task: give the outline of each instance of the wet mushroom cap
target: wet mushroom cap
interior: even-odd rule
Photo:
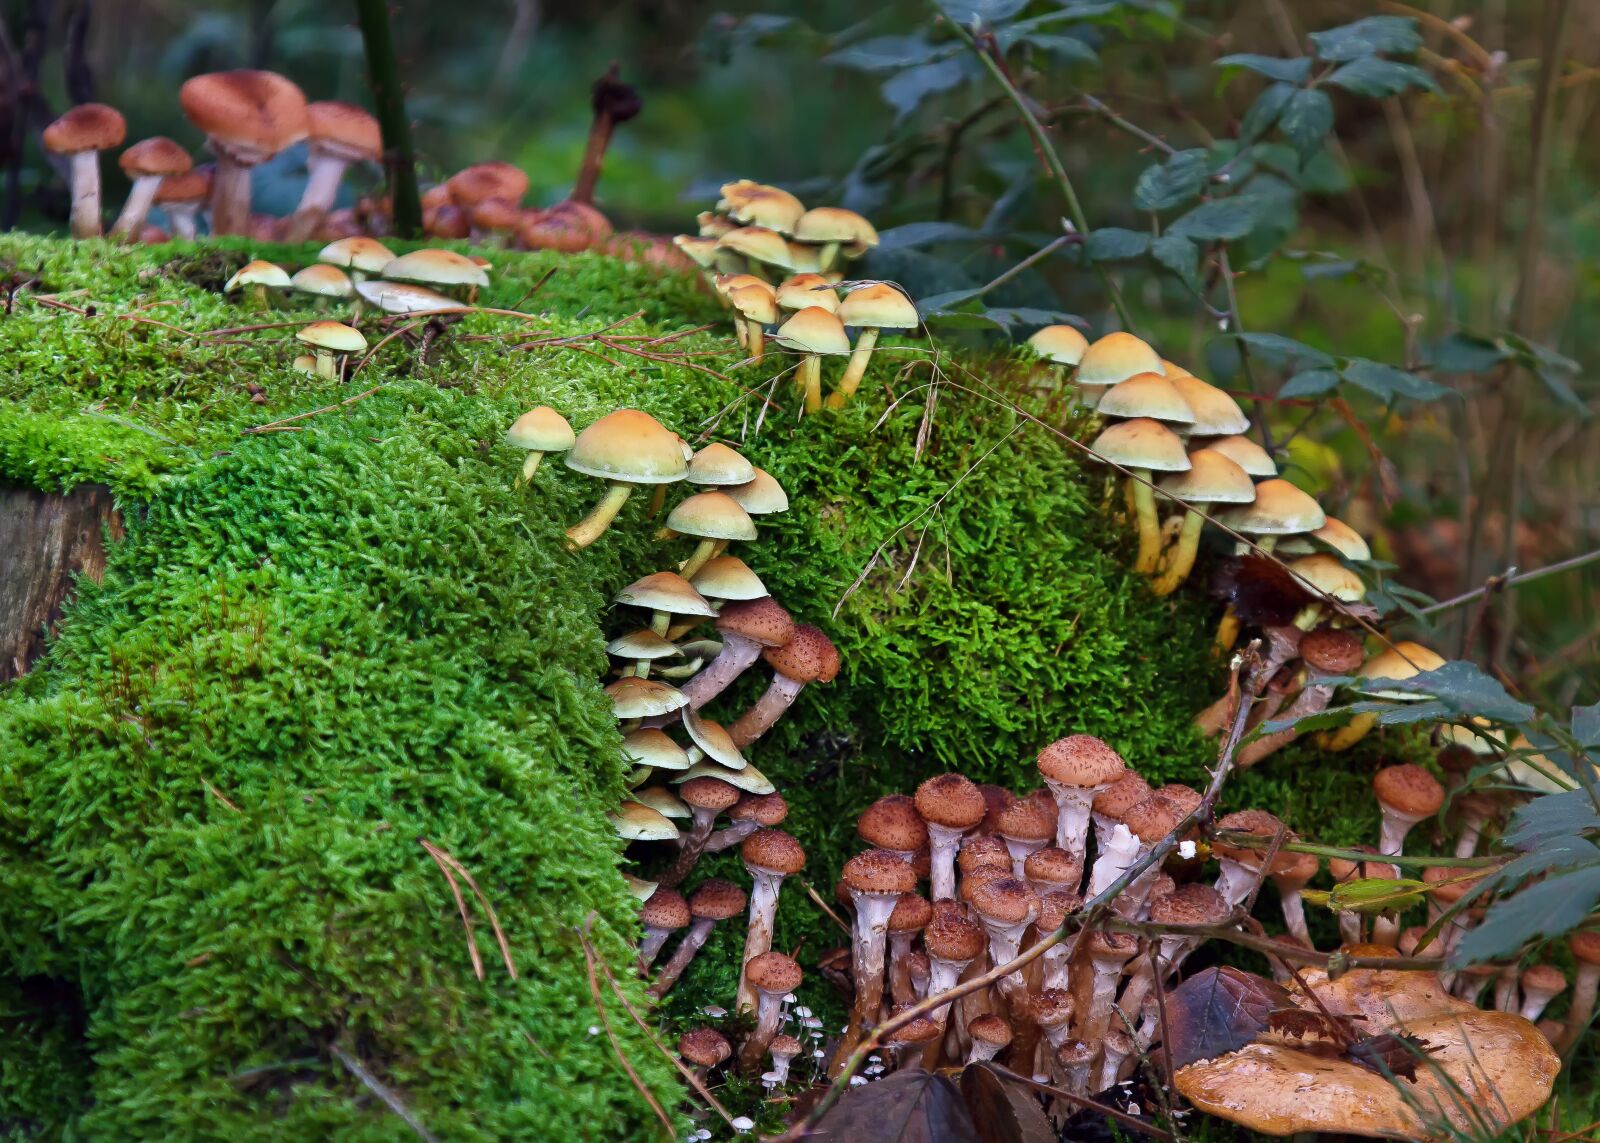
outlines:
[[[1409,817],[1430,816],[1438,812],[1443,805],[1445,797],[1444,787],[1426,770],[1416,764],[1404,764],[1382,768],[1373,776],[1374,791],[1381,806]]]
[[[747,483],[727,488],[725,492],[751,515],[763,515],[780,513],[788,509],[789,503],[786,493],[777,480],[761,469],[757,468],[753,479]]]
[[[889,931],[903,933],[923,931],[932,921],[934,916],[933,906],[928,900],[913,892],[904,894],[899,897],[890,916],[888,924]]]
[[[712,1068],[727,1060],[732,1054],[731,1044],[720,1032],[710,1028],[698,1028],[683,1034],[678,1041],[678,1051],[683,1060],[694,1066]]]
[[[654,928],[674,930],[683,928],[690,924],[692,917],[687,899],[675,889],[667,887],[658,887],[645,902],[640,912],[640,920],[643,925]]]
[[[1195,436],[1210,437],[1245,433],[1250,427],[1250,422],[1234,398],[1223,390],[1185,372],[1175,373],[1168,362],[1168,380],[1194,413],[1194,421],[1189,430]]]
[[[207,137],[213,150],[246,164],[256,163],[281,151],[305,138],[309,127],[306,99],[300,88],[285,77],[268,71],[246,69],[192,76],[180,87],[180,104],[187,119]]]
[[[1003,1048],[1011,1043],[1013,1035],[1010,1025],[1002,1018],[992,1013],[984,1013],[971,1020],[966,1027],[967,1034],[975,1041],[991,1046]]]
[[[730,447],[719,442],[712,442],[699,449],[689,461],[687,475],[688,482],[700,485],[721,486],[745,484],[755,479],[756,470],[748,460]]]
[[[1255,442],[1241,435],[1233,435],[1209,441],[1207,447],[1223,454],[1240,466],[1246,473],[1255,478],[1276,477],[1277,468],[1269,453]]]
[[[1158,372],[1139,373],[1108,388],[1100,399],[1097,410],[1101,415],[1128,418],[1146,418],[1183,427],[1193,425],[1196,416],[1188,404],[1169,380]]]
[[[691,583],[676,572],[664,571],[644,576],[615,593],[613,603],[682,615],[710,617],[718,615],[707,599],[694,588]]]
[[[519,203],[528,191],[529,181],[525,172],[510,163],[491,161],[469,166],[452,176],[444,185],[450,199],[456,206],[469,207],[488,199],[499,199],[512,203]]]
[[[1233,530],[1258,535],[1277,535],[1307,532],[1322,526],[1326,518],[1322,509],[1312,497],[1282,478],[1271,478],[1257,485],[1255,500],[1250,504],[1225,511],[1220,517],[1220,522]]]
[[[851,291],[839,306],[837,316],[846,326],[880,328],[913,329],[921,323],[915,305],[902,291],[886,283],[875,283]]]
[[[845,863],[841,876],[844,883],[853,891],[885,895],[897,895],[915,892],[917,877],[910,864],[897,854],[889,851],[874,849],[855,855]]]
[[[1435,652],[1415,642],[1399,641],[1376,654],[1364,664],[1359,674],[1365,680],[1404,680],[1437,669],[1445,664],[1445,660]],[[1416,700],[1422,696],[1410,691],[1388,691],[1365,684],[1361,690],[1371,696],[1402,701]]]
[[[741,843],[741,856],[746,865],[790,876],[801,872],[805,865],[806,855],[800,843],[787,832],[771,828],[758,829]]]
[[[383,148],[380,126],[375,117],[360,107],[343,101],[329,100],[312,102],[307,105],[308,136],[313,147],[351,162],[375,162],[381,159]]]
[[[1037,757],[1037,767],[1047,781],[1083,788],[1092,788],[1106,786],[1120,779],[1127,770],[1126,763],[1120,755],[1101,739],[1085,734],[1077,734],[1062,738],[1045,747]]]
[[[550,407],[541,405],[523,414],[511,425],[506,434],[506,442],[513,446],[541,452],[566,451],[574,445],[576,439],[574,431],[566,418]]]
[[[1256,493],[1255,486],[1249,475],[1233,461],[1221,453],[1211,449],[1198,449],[1188,454],[1190,469],[1163,478],[1158,483],[1159,492],[1178,500],[1200,503],[1248,503],[1254,500]]]
[[[398,256],[386,265],[381,272],[384,279],[418,282],[429,285],[485,287],[489,282],[486,271],[470,258],[450,250],[434,249],[422,249]]]
[[[41,136],[44,147],[53,153],[64,154],[103,150],[120,145],[126,137],[126,125],[123,116],[112,107],[101,103],[82,103],[70,109],[45,128]]]
[[[1077,365],[1075,380],[1080,384],[1092,386],[1110,386],[1141,373],[1164,374],[1164,367],[1161,359],[1149,345],[1131,334],[1118,331],[1107,334],[1089,345]]]
[[[773,951],[763,953],[753,958],[746,964],[744,975],[751,985],[761,992],[783,994],[791,992],[798,988],[803,980],[803,973],[797,962],[785,954]]]
[[[382,242],[366,236],[353,236],[328,243],[318,252],[318,261],[366,273],[378,273],[391,262],[395,260],[395,256]]]
[[[660,716],[685,707],[689,699],[676,688],[656,680],[626,677],[617,680],[604,688],[612,703],[614,717],[620,720]]]
[[[768,590],[756,574],[739,557],[723,555],[711,558],[695,574],[689,582],[704,596],[713,599],[747,601],[768,597]]]
[[[708,539],[750,541],[757,538],[756,528],[750,516],[731,497],[720,491],[695,493],[678,504],[667,515],[666,526],[684,535]]]
[[[160,176],[167,177],[185,174],[192,169],[192,159],[184,148],[168,137],[157,136],[142,140],[123,151],[119,157],[119,167],[131,178],[146,176]]]
[[[1009,925],[1021,924],[1038,914],[1038,897],[1024,881],[1008,876],[1001,876],[978,886],[971,894],[969,900],[976,912],[986,919]]]
[[[1029,338],[1027,344],[1034,352],[1054,363],[1066,365],[1078,365],[1089,344],[1084,335],[1073,326],[1062,324],[1054,324],[1040,329]]]
[[[813,306],[798,311],[780,326],[775,335],[776,340],[786,347],[805,354],[826,355],[848,355],[851,351],[851,343],[838,316],[821,307]]]
[[[362,353],[367,347],[366,339],[358,330],[338,322],[325,321],[313,323],[296,332],[297,340],[322,350],[339,353]]]
[[[986,816],[987,804],[979,788],[963,775],[948,773],[929,778],[920,784],[914,795],[914,806],[925,821],[951,829],[966,830],[978,825]]]
[[[789,678],[809,683],[815,682],[828,683],[834,679],[841,664],[836,647],[821,630],[811,625],[800,624],[795,627],[791,640],[781,646],[768,648],[763,653],[764,660],[777,672]]]
[[[1169,428],[1154,419],[1137,418],[1112,424],[1097,436],[1090,449],[1097,459],[1127,468],[1154,471],[1187,471],[1191,464],[1181,438]]]
[[[792,639],[797,626],[784,608],[769,596],[748,601],[739,601],[725,605],[718,617],[716,626],[724,635],[736,634],[770,648],[782,646]]]
[[[1309,665],[1326,675],[1347,675],[1358,671],[1365,657],[1361,637],[1349,630],[1324,626],[1315,629],[1303,636],[1299,648],[1300,657]]]
[[[685,478],[688,466],[678,437],[648,414],[632,409],[620,409],[600,418],[578,434],[574,446],[565,456],[566,466],[586,475],[638,484],[659,484],[676,482]]]
[[[1295,558],[1287,565],[1290,573],[1315,594],[1331,597],[1342,602],[1359,602],[1365,595],[1366,588],[1360,576],[1340,562],[1339,558],[1330,554],[1318,553]]]

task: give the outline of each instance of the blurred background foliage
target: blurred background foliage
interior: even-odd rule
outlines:
[[[1214,172],[1269,84],[1255,68],[1218,68],[1219,57],[1254,52],[1289,62],[1313,49],[1307,34],[1376,14],[1411,18],[1421,40],[1401,53],[1422,75],[1401,89],[1331,90],[1331,120],[1303,146],[1285,130],[1251,156],[1251,179],[1277,196],[1270,221],[1207,254],[1188,281],[1148,257],[1104,261],[1143,333],[1169,356],[1229,387],[1272,398],[1295,369],[1264,354],[1246,379],[1233,341],[1219,337],[1217,254],[1232,253],[1239,329],[1277,333],[1333,354],[1401,367],[1449,391],[1425,402],[1361,385],[1261,404],[1298,480],[1320,490],[1329,510],[1370,533],[1402,582],[1438,599],[1453,596],[1512,566],[1527,570],[1600,547],[1600,451],[1596,447],[1593,332],[1600,324],[1600,5],[1558,0],[1359,0],[1034,0],[963,0],[944,9],[996,25],[1010,74],[1050,131],[1092,226],[1150,233],[1163,223],[1134,190],[1164,146],[1205,149]],[[618,226],[683,231],[729,177],[751,177],[864,211],[890,238],[866,272],[899,280],[918,298],[981,287],[1061,235],[1064,208],[1010,102],[929,4],[702,0],[491,0],[471,5],[403,0],[390,6],[425,185],[474,160],[507,159],[530,173],[534,205],[559,201],[575,174],[587,130],[589,85],[614,59],[644,97],[645,112],[618,132],[598,198]],[[176,89],[189,74],[240,66],[267,66],[295,78],[311,97],[370,103],[353,5],[291,0],[6,0],[7,216],[31,228],[60,227],[66,194],[29,136],[71,101],[102,98],[127,114],[130,140],[159,132],[198,145],[178,111]],[[1593,564],[1412,625],[1447,654],[1474,654],[1519,692],[1551,708],[1600,699],[1600,579]],[[1094,333],[1117,326],[1104,284],[1070,243],[992,289],[985,303],[1080,314]],[[291,152],[258,173],[258,203],[286,214],[299,192],[301,156]],[[1029,333],[975,322],[944,336],[993,342]],[[112,202],[124,188],[111,162],[105,163]],[[1007,29],[1043,20],[1028,36]]]

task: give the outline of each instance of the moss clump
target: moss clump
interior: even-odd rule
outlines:
[[[641,497],[594,548],[568,556],[560,537],[600,488],[554,463],[514,489],[521,454],[500,442],[505,425],[531,404],[553,404],[580,426],[624,403],[646,409],[689,438],[705,429],[736,441],[757,415],[734,381],[618,346],[550,344],[641,313],[617,334],[666,334],[717,316],[689,279],[599,258],[502,255],[487,303],[538,314],[511,338],[509,319],[473,316],[440,338],[426,363],[398,340],[347,386],[292,373],[288,329],[205,332],[308,317],[308,308],[245,315],[209,289],[213,257],[193,250],[129,250],[7,237],[0,252],[98,311],[90,318],[22,299],[0,327],[0,348],[17,367],[0,380],[0,477],[53,489],[102,480],[133,509],[102,584],[85,586],[35,675],[0,696],[1,931],[9,935],[0,994],[10,1020],[46,1020],[21,1000],[32,980],[81,998],[82,1029],[64,1023],[0,1046],[0,1128],[17,1138],[407,1138],[410,1131],[335,1059],[337,1045],[398,1094],[433,1132],[447,1139],[646,1137],[654,1120],[600,1034],[576,934],[584,927],[622,978],[634,919],[603,813],[621,793],[624,768],[600,680],[609,593],[688,550],[654,543]],[[784,790],[823,893],[849,851],[854,814],[872,798],[948,767],[1018,787],[1031,784],[1037,747],[1073,729],[1104,734],[1154,779],[1196,779],[1211,754],[1186,723],[1219,682],[1205,651],[1205,606],[1149,598],[1096,510],[1101,485],[1049,436],[989,404],[949,392],[925,427],[920,404],[876,423],[897,356],[880,353],[857,408],[795,425],[785,391],[745,451],[788,485],[795,506],[741,553],[799,618],[823,624],[841,647],[846,669],[831,687],[810,688],[752,757]],[[523,979],[509,980],[481,914],[475,927],[488,979],[473,978],[453,900],[421,837],[459,857],[495,906]],[[732,996],[732,932],[717,936],[673,995],[678,1010]],[[838,938],[799,893],[786,893],[777,941],[814,952]],[[672,1072],[613,1004],[611,1022],[645,1083],[673,1103]],[[701,333],[670,344],[712,370],[732,361],[728,339]],[[356,402],[262,434],[244,429],[342,402],[376,387]],[[715,709],[729,719],[762,685],[753,676]],[[304,262],[308,249],[262,253]]]

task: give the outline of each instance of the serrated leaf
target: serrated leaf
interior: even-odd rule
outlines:
[[[1323,369],[1332,368],[1335,362],[1332,356],[1323,351],[1299,341],[1282,335],[1263,332],[1243,332],[1228,335],[1269,360],[1279,362],[1294,362]]]
[[[1307,57],[1287,58],[1248,53],[1227,55],[1213,62],[1215,66],[1221,68],[1238,68],[1250,71],[1282,83],[1301,85],[1309,78],[1312,61]]]
[[[1435,400],[1448,395],[1451,391],[1445,387],[1409,372],[1381,363],[1359,358],[1350,360],[1341,371],[1342,378],[1388,402],[1400,397],[1418,400]]]
[[[1286,102],[1278,119],[1278,127],[1294,147],[1304,162],[1321,147],[1323,140],[1333,127],[1334,117],[1332,102],[1325,92],[1314,89],[1302,89],[1295,92]]]
[[[1553,869],[1571,868],[1586,865],[1600,859],[1600,851],[1593,842],[1579,836],[1554,836],[1542,838],[1537,847],[1495,870],[1491,878],[1485,878],[1486,888],[1502,894],[1515,889],[1530,878],[1547,873]]]
[[[1259,203],[1249,196],[1236,196],[1203,203],[1174,221],[1168,229],[1168,235],[1202,241],[1241,239],[1250,232],[1259,218]]]
[[[1279,397],[1291,398],[1317,396],[1333,390],[1339,382],[1339,377],[1336,372],[1326,369],[1318,369],[1298,373],[1285,382],[1279,391]]]
[[[1031,1088],[1017,1074],[991,1062],[981,1062],[966,1066],[960,1074],[960,1090],[983,1143],[1055,1143],[1057,1135]]]
[[[897,73],[884,82],[880,90],[883,97],[896,110],[899,117],[903,118],[915,110],[926,97],[956,88],[967,78],[967,71],[963,60],[959,58],[948,58],[907,68]]]
[[[1153,241],[1150,248],[1150,254],[1155,261],[1175,274],[1192,288],[1198,290],[1201,286],[1198,270],[1199,247],[1191,240],[1181,235],[1167,234]]]
[[[865,40],[842,48],[824,57],[823,63],[869,72],[882,72],[895,71],[954,54],[955,48],[947,44],[934,44],[920,35],[888,35]]]
[[[915,1068],[896,1072],[876,1082],[849,1088],[829,1112],[816,1124],[813,1133],[821,1138],[862,1143],[981,1143],[981,1139],[955,1085],[947,1077]]]
[[[1293,1004],[1288,991],[1272,982],[1226,965],[1206,969],[1188,978],[1167,996],[1167,1056],[1174,1070],[1198,1060],[1218,1057],[1252,1042],[1269,1024],[1272,1011]]]
[[[991,236],[963,225],[949,222],[915,222],[881,231],[879,244],[875,252],[879,254],[921,247],[946,242],[973,242],[989,240]]]
[[[1351,61],[1378,54],[1411,55],[1423,44],[1413,19],[1397,16],[1370,16],[1336,28],[1309,34],[1317,58],[1331,62]]]
[[[1207,151],[1200,149],[1190,149],[1176,152],[1164,161],[1146,168],[1139,177],[1134,187],[1134,203],[1140,210],[1159,211],[1180,205],[1196,197],[1205,186],[1210,174]]]
[[[1274,83],[1262,92],[1247,111],[1240,128],[1240,143],[1247,143],[1263,136],[1276,125],[1289,102],[1301,88],[1293,84]],[[1235,172],[1240,179],[1244,177],[1243,173]]]
[[[1111,227],[1106,227],[1092,231],[1087,241],[1087,251],[1090,258],[1096,261],[1112,261],[1140,257],[1150,248],[1151,237],[1147,232]]]
[[[1441,89],[1429,74],[1414,65],[1369,56],[1344,64],[1328,77],[1326,82],[1357,94],[1374,98],[1383,98],[1397,95],[1411,87],[1436,93]]]
[[[1529,849],[1551,838],[1600,830],[1600,815],[1586,790],[1574,790],[1537,797],[1514,811],[1502,839],[1505,845],[1518,849]]]
[[[1450,956],[1450,965],[1455,967],[1512,956],[1531,940],[1564,934],[1586,920],[1600,901],[1600,862],[1554,875],[1529,886],[1490,907],[1482,923],[1465,935]]]

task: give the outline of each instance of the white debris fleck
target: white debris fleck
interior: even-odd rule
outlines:
[[[1188,860],[1194,858],[1197,852],[1197,847],[1195,842],[1191,840],[1186,840],[1179,843],[1178,848],[1178,853],[1181,859]]]
[[[602,1030],[598,1025],[590,1025],[587,1030],[589,1036],[598,1036]]]

